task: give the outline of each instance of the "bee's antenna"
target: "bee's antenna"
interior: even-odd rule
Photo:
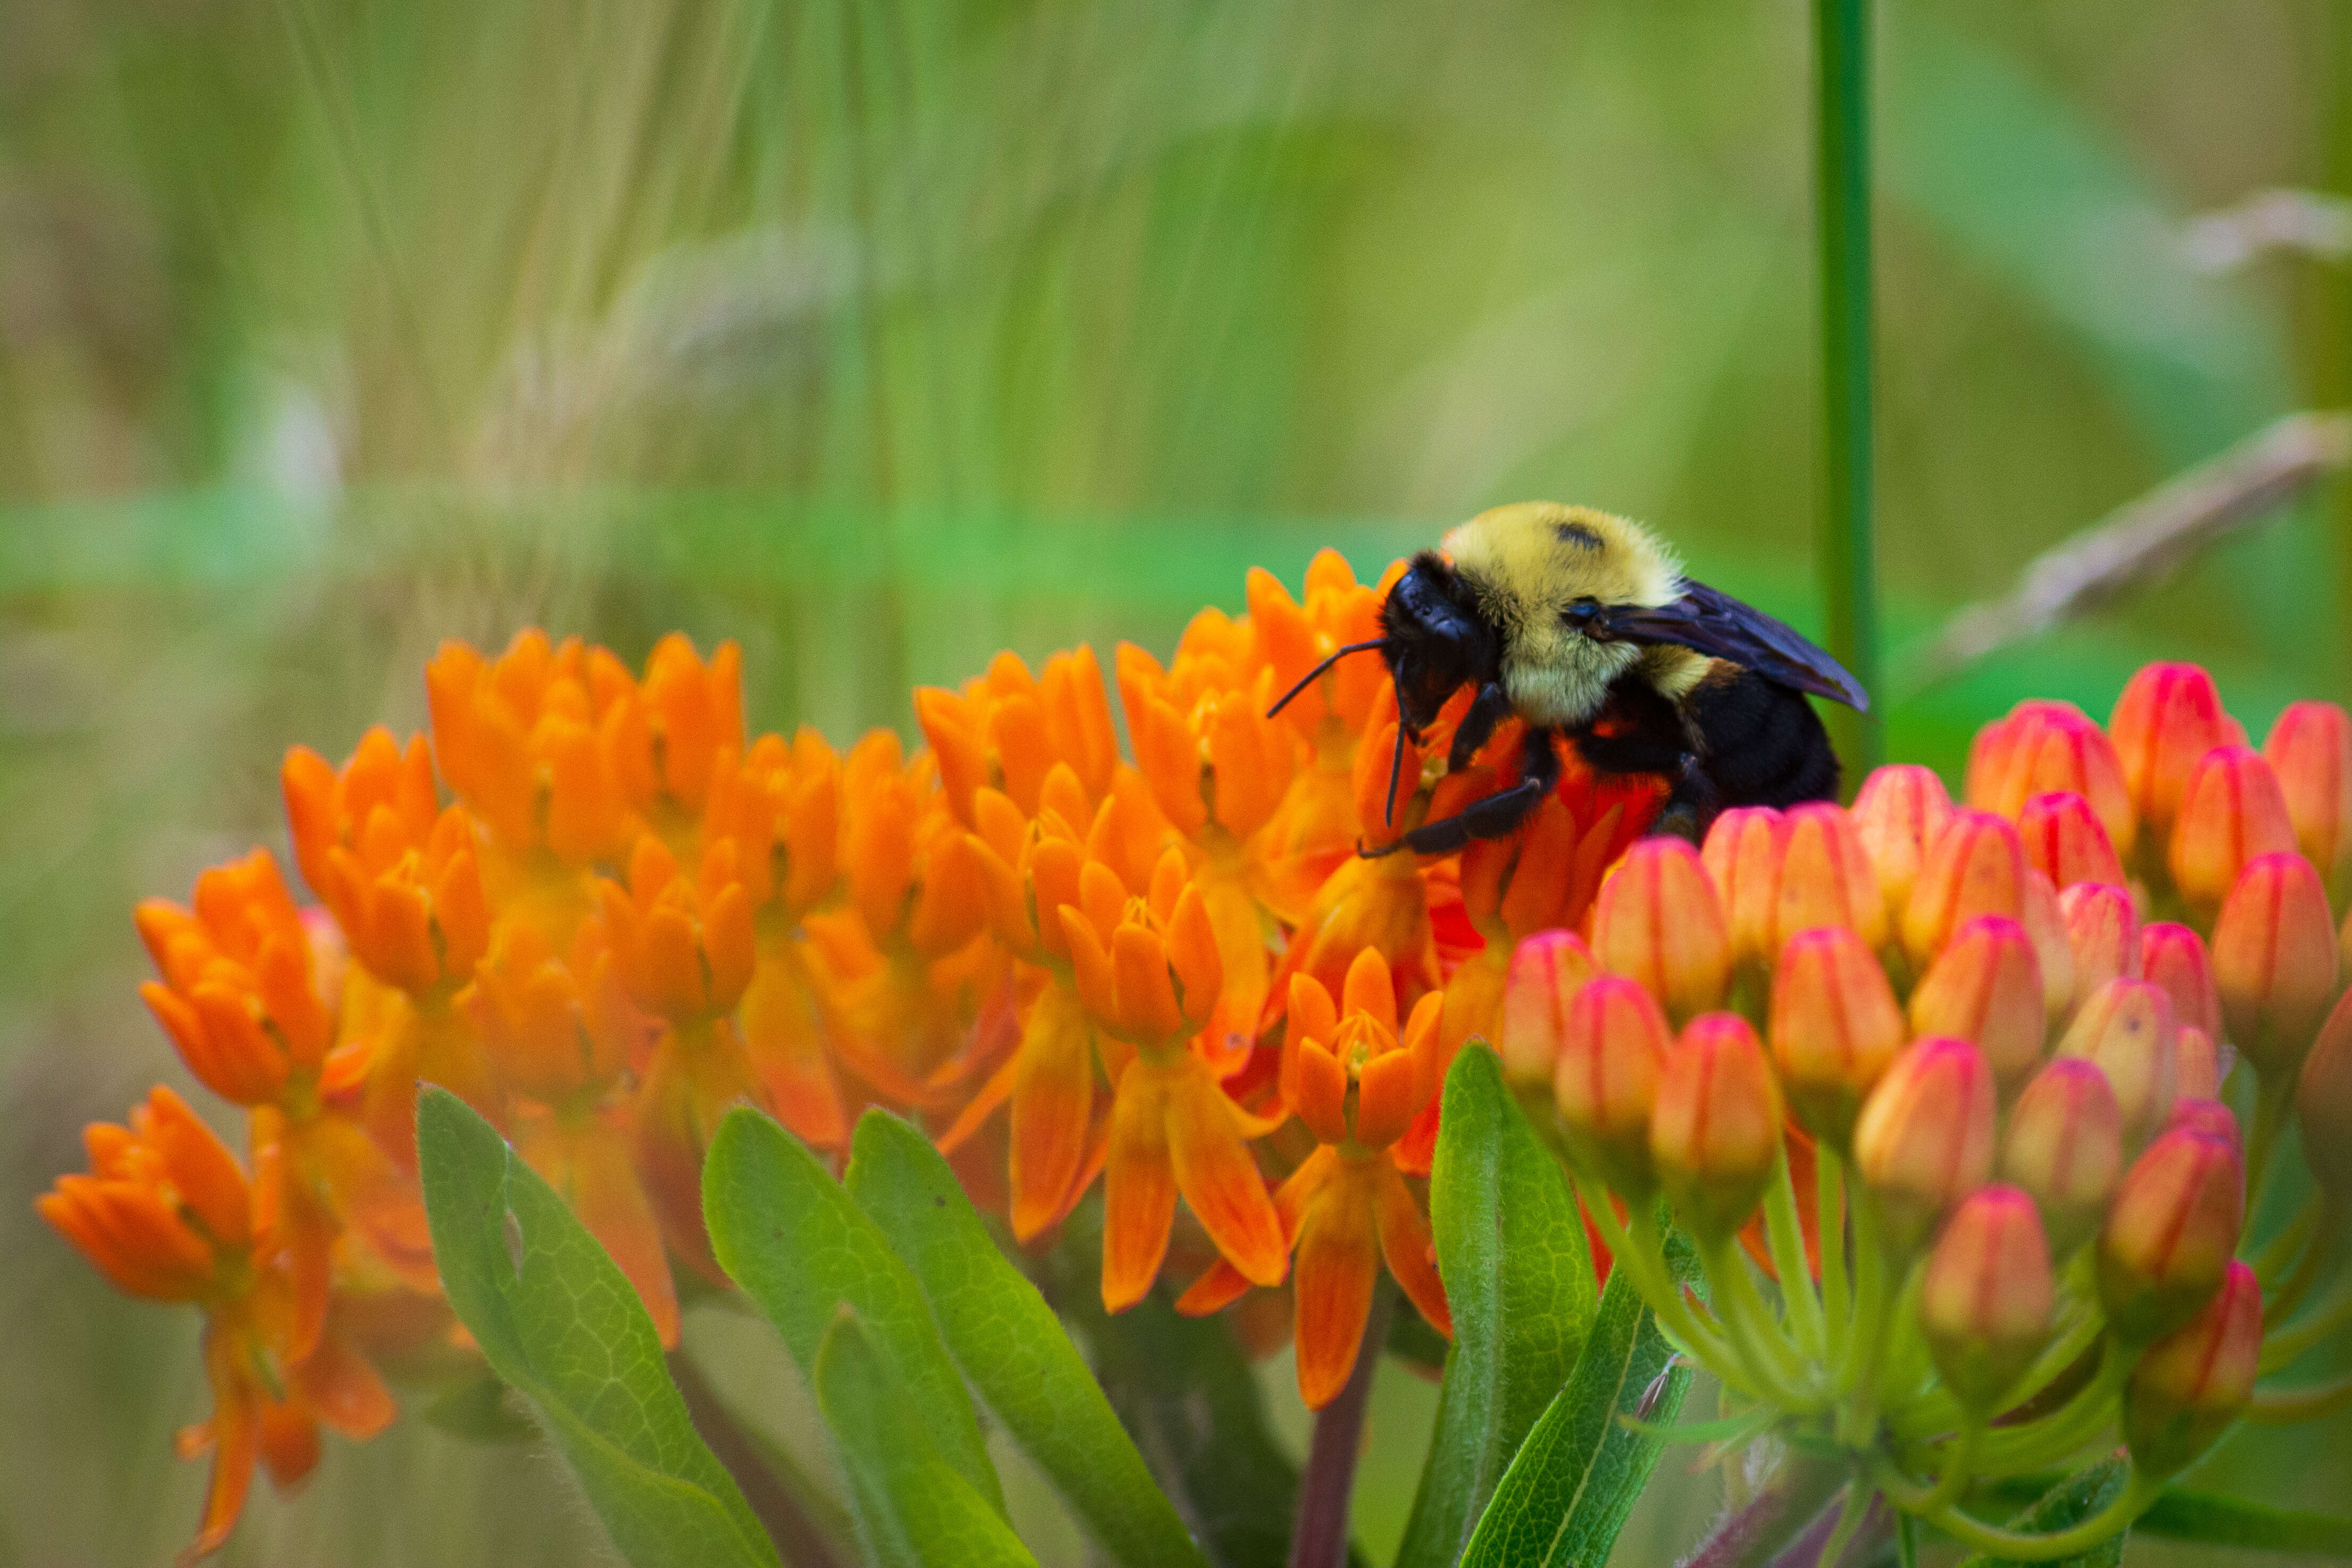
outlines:
[[[1405,731],[1402,715],[1401,710],[1395,747],[1392,755],[1391,768],[1383,820],[1385,825],[1392,825],[1395,802],[1400,784],[1402,756],[1405,746]]]
[[[1382,637],[1343,646],[1323,659],[1303,677],[1269,709],[1266,717],[1276,717],[1297,696],[1340,658],[1358,653],[1381,649],[1387,647],[1390,639]]]

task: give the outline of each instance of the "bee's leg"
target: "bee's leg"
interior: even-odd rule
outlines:
[[[1695,844],[1701,842],[1722,805],[1720,790],[1696,754],[1687,755],[1651,830],[1654,834],[1678,836]]]
[[[1359,852],[1366,858],[1381,858],[1404,849],[1422,856],[1455,853],[1475,839],[1500,838],[1512,833],[1559,784],[1563,766],[1549,727],[1531,726],[1527,732],[1524,775],[1518,784],[1477,801],[1454,816],[1422,825],[1391,843]]]
[[[1509,710],[1509,700],[1503,684],[1497,680],[1482,685],[1457,729],[1448,754],[1448,772],[1459,772],[1469,766],[1477,751],[1486,744]]]

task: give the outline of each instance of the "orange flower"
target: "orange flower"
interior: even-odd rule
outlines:
[[[276,1256],[267,1216],[230,1151],[171,1089],[159,1087],[132,1112],[129,1128],[94,1122],[84,1131],[91,1174],[65,1176],[36,1204],[40,1213],[121,1289],[153,1300],[196,1302],[206,1313],[204,1361],[215,1400],[213,1417],[179,1436],[184,1458],[211,1449],[215,1458],[202,1528],[183,1563],[218,1550],[235,1526],[257,1459],[267,1462],[281,1488],[301,1479],[316,1461],[320,1420],[357,1439],[373,1436],[394,1414],[389,1395],[368,1364],[329,1337],[303,1356],[295,1353],[296,1318],[290,1281]]]
[[[2262,754],[2242,746],[2221,746],[2207,752],[2189,773],[2170,843],[2169,868],[2174,884],[2200,923],[2208,927],[2247,863],[2264,855],[2297,852],[2295,835],[2276,775]]]
[[[1340,1005],[1311,976],[1294,977],[1283,1058],[1284,1094],[1321,1144],[1281,1186],[1276,1205],[1297,1258],[1295,1336],[1300,1392],[1309,1409],[1319,1409],[1339,1394],[1356,1364],[1381,1259],[1430,1322],[1451,1334],[1443,1287],[1430,1260],[1431,1231],[1400,1170],[1395,1142],[1437,1090],[1436,1049],[1441,997],[1424,995],[1399,1034],[1392,981],[1379,953],[1367,949],[1350,967]],[[1221,1261],[1179,1303],[1188,1312],[1211,1310],[1237,1296],[1247,1281],[1231,1263]]]
[[[622,857],[635,826],[613,763],[635,681],[610,651],[571,638],[555,647],[543,631],[528,627],[493,661],[463,642],[445,642],[425,670],[435,759],[453,791],[479,816],[498,847],[530,875],[530,862],[542,854],[571,873]]]
[[[1186,878],[1181,853],[1171,850],[1155,871],[1148,898],[1112,902],[1113,887],[1087,866],[1079,902],[1059,908],[1078,1001],[1102,1032],[1133,1047],[1133,1058],[1117,1070],[1108,1140],[1102,1290],[1108,1310],[1124,1310],[1146,1294],[1163,1259],[1180,1192],[1225,1258],[1254,1284],[1277,1284],[1288,1268],[1283,1227],[1246,1142],[1276,1124],[1251,1118],[1223,1092],[1219,1073],[1193,1043],[1215,1009],[1222,984],[1221,961],[1201,897]]]
[[[2034,946],[2050,1012],[2056,1016],[2074,994],[2072,955],[2053,886],[2030,862],[2016,827],[2005,818],[1970,808],[1955,811],[1928,849],[1916,877],[1900,927],[1903,946],[1916,973],[1925,970],[1958,930],[1979,915],[2000,915],[2019,921]]]
[[[1898,929],[1916,879],[1929,849],[1951,815],[1952,804],[1941,779],[1931,770],[1913,764],[1891,764],[1874,771],[1863,783],[1852,806],[1852,818],[1886,899],[1890,931]]]
[[[2121,759],[2107,734],[2072,703],[2030,700],[2018,705],[2010,715],[1980,730],[1972,744],[1964,792],[1967,805],[2021,821],[2028,803],[2035,797],[2056,791],[2084,797],[2116,853],[2128,856],[2135,844],[2138,819]]]
[[[1672,1019],[1680,1024],[1718,1005],[1728,984],[1731,953],[1723,911],[1697,850],[1680,839],[1655,837],[1634,845],[1605,882],[1593,909],[1592,951],[1602,969],[1636,979],[1659,1000]]]
[[[723,755],[743,753],[745,741],[740,647],[730,640],[719,643],[707,665],[682,634],[671,633],[657,642],[635,689],[619,689],[606,749],[609,766],[625,796],[650,827],[682,845],[701,816]]]
[[[1071,767],[1093,805],[1108,796],[1118,762],[1116,737],[1098,661],[1089,647],[1049,658],[1042,679],[1034,678],[1024,662],[1011,652],[1000,653],[986,675],[966,683],[961,692],[922,687],[914,693],[918,717],[935,756],[949,806],[966,827],[974,826],[973,795],[982,786],[998,788],[1026,815],[1035,814],[1045,775],[1057,762]]]
[[[2029,797],[2016,816],[2030,862],[2062,891],[2078,883],[2089,882],[2122,886],[2126,880],[2122,863],[2105,826],[2084,796],[2068,792],[2053,792]]]
[[[2347,890],[2347,877],[2352,874],[2352,716],[2334,702],[2300,701],[2284,709],[2262,748],[2279,781],[2302,852],[2322,873],[2339,902]]]
[[[2135,673],[2120,696],[2107,725],[2138,822],[2151,833],[2147,847],[2161,854],[2172,830],[2191,771],[2206,752],[2232,740],[2231,727],[2210,675],[2196,665],[2158,662]]]

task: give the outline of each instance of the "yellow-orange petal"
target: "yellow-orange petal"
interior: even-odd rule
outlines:
[[[1166,1252],[1178,1194],[1170,1143],[1167,1079],[1139,1060],[1120,1076],[1110,1120],[1110,1139],[1105,1171],[1106,1185],[1101,1289],[1106,1310],[1120,1312],[1139,1302],[1149,1291]]]
[[[1242,1138],[1237,1110],[1205,1068],[1189,1056],[1170,1083],[1167,1101],[1168,1142],[1177,1186],[1220,1250],[1251,1280],[1261,1285],[1278,1284],[1287,1272],[1287,1243],[1265,1181]]]
[[[1090,1029],[1074,991],[1054,983],[1041,991],[1031,1007],[1014,1058],[1009,1161],[1013,1226],[1016,1238],[1025,1244],[1049,1228],[1062,1214],[1086,1150],[1095,1096]]]
[[[1339,1395],[1354,1370],[1380,1267],[1377,1232],[1371,1205],[1360,1178],[1333,1182],[1304,1216],[1300,1226],[1295,1312],[1297,1372],[1301,1397],[1310,1409],[1320,1409]]]
[[[1415,1096],[1423,1076],[1411,1054],[1399,1049],[1372,1057],[1358,1072],[1358,1100],[1354,1122],[1354,1138],[1366,1148],[1383,1148],[1399,1138],[1421,1110],[1423,1097]]]
[[[1117,1030],[1139,1044],[1165,1044],[1184,1035],[1186,1020],[1175,996],[1165,942],[1159,934],[1139,924],[1123,923],[1113,931],[1110,953],[1114,977]]]
[[[1406,1183],[1391,1163],[1381,1170],[1377,1203],[1377,1217],[1382,1250],[1390,1272],[1430,1325],[1451,1339],[1453,1331],[1448,1302],[1433,1258],[1431,1227]]]
[[[1320,1040],[1303,1039],[1286,1047],[1286,1071],[1287,1104],[1322,1143],[1339,1144],[1349,1135],[1344,1110],[1348,1079],[1344,1068]]]

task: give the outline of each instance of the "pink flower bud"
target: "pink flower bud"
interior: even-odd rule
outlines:
[[[2236,1115],[2228,1106],[2210,1098],[2184,1097],[2177,1100],[2168,1119],[2164,1131],[2185,1128],[2225,1142],[2243,1154],[2243,1142]]]
[[[1603,975],[1576,991],[1567,1009],[1553,1078],[1556,1108],[1573,1157],[1601,1177],[1613,1190],[1633,1200],[1646,1197],[1657,1185],[1650,1152],[1651,1122],[1671,1038],[1666,1021],[1652,994],[1630,978]]]
[[[2117,978],[2089,995],[2058,1046],[2058,1056],[2086,1058],[2100,1068],[2116,1095],[2126,1147],[2135,1151],[2161,1127],[2178,1093],[2178,1041],[2168,997],[2161,988],[2145,981]]]
[[[1957,1206],[1930,1252],[1920,1298],[1921,1322],[1937,1368],[1964,1409],[1988,1414],[2028,1370],[2048,1340],[2055,1295],[2050,1251],[2033,1198],[2016,1187],[1996,1184],[1979,1188]]]
[[[2237,1247],[2242,1223],[2244,1175],[2242,1157],[2230,1142],[2188,1128],[2158,1136],[2126,1171],[2109,1209],[2097,1242],[2097,1284],[2113,1331],[2126,1344],[2143,1344],[2167,1334],[2198,1314],[2219,1289]]]
[[[2212,942],[2213,973],[2231,1041],[2263,1074],[2295,1072],[2335,995],[2339,966],[2334,923],[2318,874],[2299,853],[2290,852],[2261,856],[2248,862],[2221,908]]]
[[[2063,1058],[2050,1062],[2028,1085],[2011,1111],[2000,1154],[2000,1177],[2031,1194],[2041,1206],[2053,1255],[2066,1258],[2095,1233],[2123,1168],[2121,1116],[2105,1073],[2086,1060]]]
[[[1972,809],[1957,810],[1933,845],[1915,883],[1902,922],[1903,945],[1916,970],[1923,971],[1959,927],[1979,915],[2000,914],[2019,921],[2034,943],[2049,1005],[2053,1012],[2063,1007],[2073,994],[2072,959],[2050,884],[2029,863],[2016,828],[2006,818]]]
[[[2237,1418],[2250,1402],[2258,1373],[2263,1333],[2261,1289],[2250,1266],[2231,1261],[2215,1296],[2194,1318],[2149,1347],[2134,1368],[2124,1395],[2122,1430],[2137,1471],[2154,1481],[2168,1478],[2198,1457]]]
[[[1977,1044],[2001,1084],[2013,1087],[2041,1062],[2049,1019],[2038,959],[2022,926],[2003,916],[1983,916],[1969,922],[1958,931],[1913,992],[1908,1014],[1916,1037],[1948,1036]]]
[[[1696,849],[1684,840],[1659,836],[1636,842],[1601,888],[1593,912],[1592,952],[1602,970],[1633,977],[1649,989],[1674,1020],[1685,1020],[1720,1003],[1727,987],[1731,954],[1723,910]]]
[[[2296,1085],[2295,1102],[2305,1161],[2315,1181],[2338,1204],[2352,1201],[2352,992],[2330,1014],[2303,1064]]]
[[[1694,1019],[1666,1058],[1651,1123],[1651,1153],[1659,1176],[1684,1225],[1705,1241],[1728,1237],[1755,1212],[1780,1159],[1786,1116],[1781,1093],[1760,1043],[1747,1020],[1732,1013],[1709,1013]]]
[[[2217,1043],[2222,1040],[2222,1018],[2209,952],[2203,940],[2193,929],[2172,921],[2147,923],[2140,931],[2141,976],[2164,987],[2173,1001],[2175,1018],[2179,1024],[2201,1029]]]
[[[1899,1051],[1906,1038],[1905,1022],[1883,968],[1863,937],[1843,926],[1827,926],[1799,933],[1782,949],[1771,995],[1769,1030],[1773,1058],[1788,1097],[1803,1125],[1842,1148],[1847,1142],[1861,1105]]]
[[[2125,880],[2122,864],[2102,823],[2084,796],[2070,793],[2047,793],[2029,798],[2017,818],[2030,862],[2062,890],[2076,883],[2092,882],[2121,885]]]
[[[1787,821],[1781,813],[1768,806],[1728,809],[1718,816],[1707,832],[1701,857],[1725,909],[1734,963],[1769,970],[1776,953],[1781,868],[1787,845]]]
[[[2130,797],[2144,831],[2153,834],[2159,845],[2170,832],[2191,770],[2206,752],[2231,739],[2211,677],[2194,664],[2161,663],[2144,667],[2126,685],[2107,724]]]
[[[2222,746],[2209,752],[2191,771],[2170,842],[2169,864],[2172,879],[2183,900],[2200,920],[2212,918],[2251,859],[2270,854],[2296,852],[2295,837],[2276,777],[2261,754],[2242,746]]]
[[[1856,1170],[1875,1196],[1885,1217],[1888,1245],[1905,1254],[1926,1239],[1948,1208],[1985,1182],[1992,1167],[1995,1108],[1994,1076],[1979,1050],[1962,1039],[1934,1037],[1918,1041],[1900,1054],[1865,1102],[1853,1136]]]
[[[2111,979],[2139,977],[2141,965],[2137,914],[2130,894],[2120,886],[2098,882],[2082,882],[2066,888],[2059,894],[2060,909],[2066,928],[2074,970],[2075,994],[2085,998]]]
[[[1827,802],[1797,805],[1786,814],[1786,847],[1782,861],[1775,927],[1775,948],[1784,945],[1802,931],[1837,925],[1854,931],[1873,949],[1885,939],[1887,923],[1883,898],[1874,869],[1854,826],[1843,809]]]
[[[2213,1039],[2201,1029],[2183,1024],[2177,1028],[2178,1092],[2180,1100],[2216,1100],[2224,1074]]]
[[[2332,886],[2339,885],[2352,867],[2352,716],[2335,703],[2299,700],[2283,710],[2262,748],[2279,781],[2299,847]]]
[[[2129,852],[2137,821],[2118,757],[2105,732],[2072,703],[2030,700],[1979,731],[1971,752],[1965,792],[1968,805],[2019,820],[2031,798],[2050,792],[2072,793],[2085,799],[2116,851]]]
[[[1503,996],[1497,1047],[1507,1078],[1515,1084],[1540,1083],[1550,1079],[1562,1037],[1563,1021],[1570,998],[1598,970],[1583,941],[1569,931],[1556,929],[1536,932],[1518,942],[1512,953]]]
[[[1890,764],[1875,770],[1864,779],[1850,811],[1858,836],[1871,859],[1885,900],[1891,927],[1899,922],[1929,847],[1950,817],[1952,805],[1941,778],[1930,769],[1911,764]]]

